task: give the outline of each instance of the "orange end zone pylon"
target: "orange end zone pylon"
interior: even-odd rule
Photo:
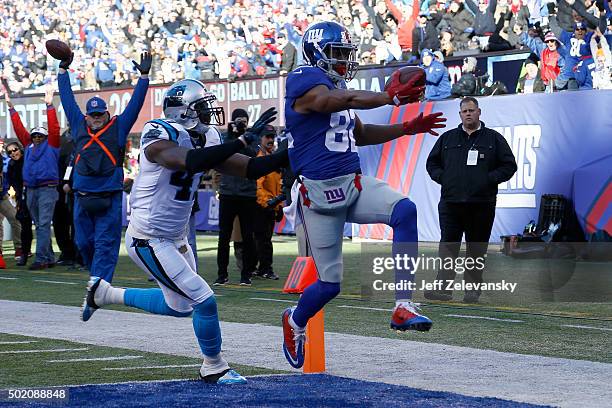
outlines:
[[[325,353],[324,330],[324,311],[321,310],[309,320],[306,329],[305,359],[303,369],[303,373],[320,373],[325,371]],[[306,288],[317,280],[317,273],[316,266],[312,257],[297,257],[294,262],[286,282],[283,289],[283,293],[302,293]]]

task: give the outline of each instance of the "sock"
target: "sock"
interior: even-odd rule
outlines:
[[[94,301],[98,304],[124,304],[124,296],[126,289],[120,288],[116,288],[109,285],[109,286],[104,294],[104,297],[100,303],[94,297]]]
[[[292,318],[295,324],[301,328],[305,327],[309,319],[315,315],[320,310],[330,301],[340,293],[340,283],[331,283],[318,280],[316,282],[306,288],[299,300],[297,307],[292,314]]]
[[[193,319],[193,323],[194,331],[202,352],[205,356],[214,358],[219,355],[221,349],[222,339],[215,297],[211,296],[202,303],[194,306]]]
[[[221,355],[219,352],[216,356],[208,356],[204,355],[204,360],[200,370],[201,375],[204,377],[208,375],[216,374],[221,373],[229,369],[229,366],[227,362]]]
[[[391,215],[389,224],[393,229],[393,240],[392,251],[394,259],[398,256],[403,260],[405,256],[410,259],[416,259],[418,252],[418,243],[417,212],[416,205],[410,200],[406,198],[398,202],[395,206]],[[403,281],[414,282],[415,275],[411,273],[413,266],[412,262],[408,262],[408,269],[402,268],[396,268],[395,275],[395,284]],[[410,301],[412,298],[412,291],[408,289],[395,291],[396,303],[403,301]],[[402,261],[400,266],[404,266]]]
[[[167,315],[177,317],[186,317],[192,314],[189,312],[179,312],[169,307],[165,301],[162,291],[158,288],[144,289],[133,289],[125,289],[124,298],[124,305],[131,306],[154,314]]]

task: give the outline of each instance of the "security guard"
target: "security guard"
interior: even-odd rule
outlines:
[[[431,178],[441,185],[441,198],[439,204],[439,219],[441,230],[441,239],[439,247],[439,255],[441,259],[458,257],[462,237],[464,233],[467,246],[467,257],[478,258],[485,256],[495,216],[497,188],[498,184],[509,180],[517,170],[515,158],[507,142],[501,134],[487,127],[480,120],[481,111],[475,98],[467,97],[460,101],[460,115],[462,123],[456,128],[446,132],[439,137],[428,157],[426,168]],[[482,283],[483,269],[476,266],[465,270],[465,282]],[[444,290],[425,292],[425,298],[432,300],[452,300],[452,292]],[[437,280],[455,280],[455,270],[441,268],[438,272]],[[463,301],[467,303],[477,303],[480,295],[480,290],[468,290],[465,294]]]

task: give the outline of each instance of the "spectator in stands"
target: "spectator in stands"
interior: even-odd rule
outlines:
[[[9,109],[12,125],[21,143],[25,148],[25,155],[23,167],[23,182],[26,188],[26,200],[29,211],[36,228],[36,254],[35,261],[28,269],[33,270],[38,270],[55,267],[55,260],[51,239],[51,223],[56,202],[58,198],[57,187],[59,182],[58,163],[60,140],[60,129],[55,108],[53,104],[53,90],[48,87],[44,100],[47,107],[47,121],[49,130],[43,127],[35,127],[29,133],[25,128],[18,113],[14,108],[9,97],[10,89],[5,89],[5,96]],[[19,237],[13,237],[20,241],[21,234],[19,229]],[[16,253],[23,254],[20,247],[18,252],[16,247]]]
[[[32,220],[27,206],[26,193],[23,183],[23,175],[24,153],[23,148],[19,142],[12,142],[7,144],[6,151],[10,159],[7,172],[7,177],[9,185],[15,191],[16,212],[15,216],[20,223],[21,231],[20,235],[21,245],[21,252],[14,251],[17,262],[17,266],[25,266],[31,250],[31,244],[33,239],[32,228]]]
[[[140,73],[140,77],[128,104],[121,115],[111,117],[104,100],[96,96],[89,99],[86,104],[86,115],[82,113],[75,99],[66,71],[72,62],[73,56],[60,62],[58,80],[61,101],[64,109],[75,145],[75,164],[73,170],[73,189],[75,193],[74,220],[76,243],[91,276],[102,278],[111,283],[118,257],[121,238],[121,229],[123,181],[123,156],[128,134],[135,122],[144,102],[148,87],[148,75],[151,68],[152,56],[146,52],[141,55],[140,64],[134,62],[134,66]]]
[[[257,180],[257,202],[254,227],[254,233],[259,265],[254,275],[273,280],[279,280],[278,276],[273,271],[273,248],[272,239],[275,222],[282,220],[283,214],[282,210],[281,185],[281,172],[273,172]],[[274,127],[270,125],[266,125],[260,140],[260,147],[257,156],[264,156],[274,153],[274,144],[276,136],[276,131]]]
[[[481,51],[487,48],[489,38],[495,31],[496,25],[494,15],[497,5],[497,0],[478,0],[478,5],[473,0],[465,0],[466,5],[474,14],[474,35],[479,42]]]
[[[448,71],[444,64],[436,60],[432,51],[428,49],[424,49],[421,53],[422,64],[421,65],[424,70],[425,68],[426,77],[425,99],[430,101],[435,100],[440,100],[445,99],[451,96],[451,88]]]
[[[476,69],[477,65],[477,60],[473,57],[466,57],[463,61],[461,78],[452,86],[451,90],[451,94],[456,97],[461,97],[473,95],[477,95],[477,82],[475,74]]]
[[[440,50],[444,56],[449,57],[454,54],[453,35],[452,30],[449,26],[441,31],[440,36]]]
[[[527,59],[524,64],[525,74],[518,80],[516,92],[519,93],[533,93],[542,92],[545,90],[545,86],[543,82],[540,77],[537,62],[530,59]]]
[[[361,40],[359,46],[359,53],[369,52],[371,53],[374,49],[376,45],[377,41],[374,37],[374,28],[371,23],[367,23],[362,34]]]
[[[282,33],[278,35],[277,45],[279,49],[282,53],[281,55],[280,74],[284,75],[294,70],[297,66],[297,50],[293,44],[289,42],[286,36]]]
[[[606,38],[599,31],[591,37],[590,45],[592,54],[595,60],[595,68],[592,73],[593,83],[593,89],[612,89],[612,82],[611,78],[612,72],[612,54]],[[599,48],[597,43],[599,39]]]
[[[229,254],[229,243],[232,235],[234,219],[238,215],[242,237],[243,257],[240,285],[251,286],[251,276],[256,267],[257,259],[253,234],[253,226],[255,211],[257,186],[256,181],[250,180],[240,177],[222,174],[219,189],[219,231],[217,255],[218,276],[213,285],[225,285],[229,280],[228,276]],[[247,131],[248,113],[243,109],[235,109],[232,113],[227,133],[223,137],[224,142],[233,141]],[[253,158],[258,154],[254,148],[249,146],[242,149],[240,153]]]
[[[556,80],[564,64],[564,59],[558,49],[564,46],[559,41],[553,32],[549,31],[545,36],[543,41],[531,31],[530,32],[521,34],[521,42],[528,46],[534,54],[539,56],[541,64],[541,78],[548,91],[552,92]]]
[[[413,30],[413,42],[414,48],[412,53],[416,56],[420,56],[421,51],[425,49],[436,50],[440,48],[440,43],[437,30],[428,20],[428,11],[420,11],[418,17],[417,22]]]
[[[100,88],[113,86],[115,85],[114,78],[114,73],[116,69],[116,65],[114,61],[110,58],[108,54],[103,54],[101,58],[96,62],[95,69],[96,80]]]
[[[408,61],[413,54],[413,49],[417,47],[418,44],[414,43],[414,37],[413,32],[419,11],[420,0],[413,0],[412,6],[406,4],[404,7],[404,11],[402,11],[394,4],[393,0],[385,0],[385,3],[397,24],[397,32],[398,42],[401,48],[402,54],[402,60]]]
[[[452,0],[446,14],[443,17],[443,22],[451,29],[453,36],[453,48],[458,51],[466,50],[470,35],[473,31],[474,20],[474,16],[469,10],[465,8],[464,3],[458,0]]]

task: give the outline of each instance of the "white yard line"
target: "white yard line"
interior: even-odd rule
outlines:
[[[366,310],[379,311],[383,311],[390,312],[394,310],[392,309],[379,308],[365,307],[356,306],[344,305],[339,305],[338,308],[346,308],[355,309]]]
[[[285,300],[281,299],[265,298],[260,298],[255,297],[251,298],[248,298],[252,300],[269,301],[272,302],[289,303],[296,304],[297,302],[298,301]]]
[[[108,371],[126,371],[133,370],[152,369],[156,369],[177,368],[181,368],[200,367],[202,364],[188,364],[184,365],[171,365],[151,366],[129,367],[118,367],[104,368],[101,370]]]
[[[78,285],[81,283],[69,282],[58,281],[48,280],[33,280],[36,282],[48,283],[57,284],[74,285]]]
[[[0,277],[0,280],[18,280],[18,278],[10,277]]]
[[[579,325],[562,325],[562,327],[576,328],[583,329],[597,330],[606,331],[612,331],[612,328],[606,328],[589,326]]]
[[[0,342],[0,345],[5,345],[22,344],[26,344],[35,343],[38,341],[32,340],[28,341],[8,341]]]
[[[101,361],[108,361],[125,360],[129,360],[136,359],[144,357],[139,355],[137,356],[131,356],[126,356],[107,357],[91,358],[80,358],[60,360],[50,360],[46,363],[63,363],[78,362]]]
[[[496,321],[514,323],[524,323],[524,321],[522,320],[508,319],[501,318],[497,318],[482,316],[470,315],[450,314],[446,314],[443,316],[458,318],[474,319],[478,319]]]
[[[407,340],[421,338],[426,333],[410,333],[406,336],[391,338],[370,337],[327,332],[325,336],[327,373],[344,377],[413,387],[428,390],[453,392],[471,396],[493,397],[531,403],[570,407],[609,407],[612,396],[609,380],[612,376],[612,364],[520,354]],[[79,308],[64,306],[0,300],[0,333],[14,334],[66,340],[87,344],[128,349],[137,352],[153,352],[201,359],[201,352],[194,338],[191,320],[162,316],[100,309],[88,323],[79,321]],[[282,370],[290,370],[281,350],[282,332],[281,326],[222,322],[224,358],[233,363]],[[464,373],[479,373],[475,377]]]
[[[61,352],[84,351],[88,350],[88,348],[66,348],[62,349],[49,349],[31,350],[27,350],[5,351],[0,351],[0,354],[12,354],[35,353],[46,353]]]

